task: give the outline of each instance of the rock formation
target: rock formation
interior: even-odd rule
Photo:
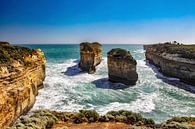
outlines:
[[[13,46],[6,42],[0,42],[0,128],[3,129],[9,126],[22,114],[24,114],[31,109],[35,102],[35,97],[36,97],[38,93],[38,89],[42,87],[44,78],[45,78],[45,63],[46,61],[44,57],[43,52],[39,49],[36,50],[32,49],[24,48],[26,47]]]
[[[96,70],[96,66],[101,63],[102,57],[102,48],[101,44],[100,44],[96,42],[92,43],[85,42],[80,44],[80,61],[79,65],[81,69],[82,70],[87,72],[90,73],[90,74],[95,72]]]
[[[195,45],[184,45],[177,43],[173,42],[175,43],[166,42],[168,43],[149,45],[144,45],[144,48],[146,51],[145,55],[147,60],[149,60],[149,62],[155,65],[160,68],[160,71],[164,74],[168,76],[179,78],[180,80],[189,84],[195,85]]]
[[[112,82],[117,82],[122,83],[128,85],[134,85],[138,79],[138,75],[136,71],[136,64],[137,64],[135,59],[131,56],[130,52],[123,49],[117,48],[115,49],[113,49],[107,53],[107,58],[108,70],[109,80]]]

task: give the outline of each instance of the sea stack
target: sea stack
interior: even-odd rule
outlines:
[[[145,55],[147,60],[149,60],[149,62],[155,65],[160,68],[160,71],[165,75],[178,78],[182,81],[189,84],[195,85],[195,45],[185,45],[178,43],[175,41],[173,42],[169,42],[156,44],[150,45],[144,45],[144,48],[146,51]]]
[[[18,46],[13,46],[6,42],[0,42],[0,129],[3,129],[13,124],[18,117],[23,114],[27,113],[33,106],[35,102],[36,98],[38,94],[38,89],[42,87],[43,85],[43,81],[45,77],[45,63],[46,61],[43,52],[39,49],[36,50]]]
[[[124,49],[118,48],[114,48],[116,49],[113,49],[107,53],[107,57],[108,71],[109,80],[112,82],[122,83],[126,85],[135,85],[137,80],[138,80],[138,75],[136,71],[136,67],[137,63],[135,59],[131,56],[130,52]]]
[[[80,44],[80,61],[79,65],[82,71],[85,71],[89,73],[90,74],[95,73],[96,69],[96,66],[100,64],[102,59],[102,45],[100,43],[96,42],[91,43],[85,42]]]

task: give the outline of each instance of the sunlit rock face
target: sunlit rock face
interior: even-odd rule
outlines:
[[[85,71],[91,74],[96,72],[96,66],[101,63],[102,57],[102,46],[101,44],[96,42],[92,43],[84,42],[86,43],[81,43],[80,46],[80,61],[79,65],[82,71]]]
[[[136,65],[137,65],[136,61],[131,55],[129,51],[123,49],[117,48],[115,49],[113,49],[107,53],[107,57],[108,71],[109,80],[112,82],[122,83],[126,85],[135,85],[137,80],[138,80],[138,75],[136,71]]]
[[[171,77],[175,77],[180,79],[182,81],[189,84],[195,85],[195,45],[184,45],[174,42],[175,43],[168,42],[167,43],[163,43],[151,45],[145,45],[144,48],[146,51],[145,55],[147,60],[149,60],[149,62],[155,65],[160,68],[160,71],[164,74]]]
[[[18,117],[23,114],[24,114],[30,110],[33,106],[35,102],[35,99],[38,94],[38,89],[42,87],[43,85],[43,81],[45,77],[45,63],[46,61],[43,52],[39,49],[36,50],[22,47],[14,46],[13,46],[6,42],[0,42],[0,57],[1,55],[0,62],[0,129],[3,129],[13,124]]]

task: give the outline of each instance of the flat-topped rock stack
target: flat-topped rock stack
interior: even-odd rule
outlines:
[[[82,71],[85,71],[91,74],[96,72],[96,66],[100,64],[102,59],[102,45],[100,43],[96,42],[92,43],[85,42],[80,44],[80,61],[79,65]]]
[[[168,76],[179,78],[182,81],[189,84],[195,85],[195,45],[184,45],[180,44],[175,41],[174,43],[169,42],[156,44],[150,45],[144,45],[144,48],[146,51],[145,55],[147,60],[149,60],[149,62],[155,65],[160,68],[160,71],[164,74]]]
[[[122,83],[128,85],[134,85],[138,79],[138,75],[136,71],[136,67],[137,63],[135,59],[131,56],[130,52],[124,49],[118,48],[114,48],[116,49],[113,49],[107,53],[107,58],[108,70],[109,80],[112,82]]]
[[[13,123],[20,115],[24,114],[30,110],[34,104],[35,103],[35,99],[38,94],[38,89],[42,87],[43,85],[43,81],[45,77],[45,63],[46,61],[43,52],[39,49],[36,50],[23,47],[15,46],[13,46],[6,42],[0,42],[0,129],[3,129],[13,124]]]

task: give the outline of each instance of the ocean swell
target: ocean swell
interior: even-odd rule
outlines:
[[[102,114],[112,110],[128,110],[140,113],[146,117],[153,118],[156,122],[160,122],[172,116],[181,115],[195,115],[195,95],[164,82],[160,78],[156,78],[156,72],[150,67],[147,64],[144,60],[138,60],[137,70],[139,75],[139,80],[135,86],[127,87],[124,88],[124,85],[118,83],[116,84],[112,83],[108,81],[107,68],[107,59],[103,58],[102,62],[97,68],[97,72],[94,74],[88,74],[81,71],[78,67],[78,60],[74,59],[69,59],[62,63],[48,63],[46,70],[46,78],[44,83],[45,87],[39,91],[35,105],[32,110],[40,109],[44,108],[53,110],[64,111],[77,111],[81,109],[93,109]],[[187,98],[187,102],[185,101]]]

